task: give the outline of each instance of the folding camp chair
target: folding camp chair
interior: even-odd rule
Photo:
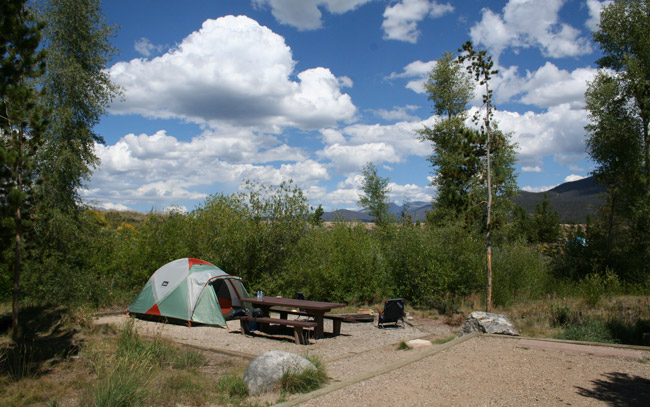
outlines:
[[[402,327],[404,327],[404,319],[405,315],[404,306],[404,300],[401,298],[396,298],[394,299],[390,299],[386,301],[383,312],[378,309],[376,310],[379,312],[378,327],[383,328],[385,324],[394,324],[395,326],[399,326],[398,323],[401,319],[402,323]]]

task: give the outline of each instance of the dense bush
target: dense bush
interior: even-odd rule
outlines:
[[[370,231],[363,225],[350,225],[343,223],[337,223],[331,228],[316,227],[300,240],[293,256],[289,259],[286,271],[272,287],[277,292],[291,297],[297,291],[303,291],[308,298],[318,300],[364,302],[373,302],[391,294],[388,282],[389,274],[388,263],[381,249],[381,245],[376,233]]]
[[[244,192],[229,195],[219,194],[211,196],[192,212],[150,213],[146,215],[89,210],[66,214],[53,211],[47,218],[35,223],[29,237],[22,282],[22,298],[31,302],[82,303],[97,306],[128,304],[157,268],[177,258],[196,257],[212,262],[228,273],[242,277],[250,292],[262,289],[266,294],[291,297],[300,290],[311,299],[363,303],[374,303],[390,297],[403,297],[413,305],[437,309],[444,313],[456,312],[462,298],[474,293],[484,294],[486,277],[485,237],[470,226],[452,222],[423,226],[408,222],[390,223],[381,227],[340,222],[327,226],[309,220],[310,210],[300,189],[288,182],[272,189],[252,182]],[[547,293],[582,297],[592,304],[615,291],[647,292],[648,287],[638,283],[632,285],[618,276],[598,254],[600,229],[590,227],[585,232],[576,228],[567,234],[567,244],[544,247],[517,242],[507,233],[495,234],[493,290],[493,300],[496,305],[510,305],[517,300],[538,298]],[[11,292],[10,266],[5,262],[0,268],[1,298],[8,299]],[[1,254],[9,259],[11,247],[7,247]]]

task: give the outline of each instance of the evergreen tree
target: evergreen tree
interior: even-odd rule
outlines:
[[[20,278],[23,266],[24,236],[34,209],[36,205],[33,188],[38,178],[36,168],[37,158],[45,129],[44,115],[40,104],[39,93],[36,87],[36,80],[43,74],[45,53],[39,49],[42,25],[35,22],[26,5],[26,0],[4,0],[0,5],[0,184],[0,201],[3,222],[2,227],[5,232],[9,229],[13,242],[13,280],[12,333],[15,338],[20,335],[18,331],[18,318],[20,287]]]
[[[310,215],[310,223],[314,226],[322,226],[324,222],[322,218],[324,214],[324,210],[321,203],[317,208],[315,208],[314,213]]]
[[[545,192],[542,202],[538,203],[535,210],[532,221],[531,236],[531,241],[539,243],[554,243],[561,237],[561,228],[559,222],[559,216],[558,211],[554,210]]]
[[[487,173],[486,158],[486,133],[467,127],[465,123],[467,116],[467,107],[475,89],[474,80],[459,61],[453,58],[453,54],[447,52],[437,61],[435,66],[429,74],[429,80],[426,85],[429,99],[434,103],[434,112],[440,117],[432,128],[426,127],[418,131],[421,141],[430,141],[433,145],[433,153],[428,159],[432,166],[434,175],[431,184],[437,189],[437,196],[433,204],[432,211],[427,214],[428,223],[445,223],[448,217],[461,220],[468,224],[481,224],[481,219],[485,219],[486,206],[479,204],[488,200],[486,184]],[[494,201],[492,208],[497,215],[492,227],[500,225],[509,213],[511,200],[517,190],[514,172],[515,153],[513,145],[509,143],[509,137],[498,130],[493,125],[491,146],[492,150],[491,164]]]
[[[467,71],[483,89],[482,98],[485,110],[483,114],[482,109],[477,110],[473,118],[474,123],[479,127],[481,136],[484,138],[485,154],[481,155],[484,165],[484,171],[481,175],[487,199],[485,219],[487,270],[487,283],[486,310],[490,313],[492,306],[492,232],[495,225],[492,213],[495,194],[493,187],[494,182],[498,180],[505,184],[507,181],[511,181],[510,185],[514,185],[514,177],[512,167],[514,163],[514,153],[507,136],[498,131],[493,120],[492,90],[489,85],[492,75],[497,74],[498,70],[493,70],[493,61],[486,51],[479,51],[475,50],[471,41],[467,41],[459,50],[458,62],[466,65]],[[493,173],[493,160],[501,165],[502,171]],[[507,187],[501,192],[508,193]],[[501,153],[497,153],[500,149]]]

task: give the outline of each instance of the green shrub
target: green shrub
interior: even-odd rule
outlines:
[[[294,255],[288,260],[286,271],[274,284],[276,291],[286,296],[293,296],[296,291],[303,291],[308,299],[353,302],[374,302],[388,294],[388,264],[376,234],[369,231],[362,225],[352,225],[337,223],[331,229],[321,228],[312,229],[309,234],[303,237],[297,245]]]
[[[546,261],[538,248],[504,244],[500,247],[495,247],[493,253],[493,301],[495,305],[506,306],[527,299],[539,298],[545,293],[550,282]]]
[[[618,341],[612,337],[605,321],[598,319],[594,319],[590,320],[587,320],[582,323],[575,324],[566,326],[558,336],[559,339],[564,339],[568,340],[592,342],[609,343],[617,343]]]
[[[606,270],[605,274],[593,273],[588,275],[578,283],[578,292],[590,306],[596,306],[604,296],[608,296],[620,292],[621,286],[617,276],[610,270]]]
[[[558,327],[563,327],[571,325],[576,325],[582,323],[582,316],[580,312],[574,310],[566,304],[551,304],[550,311],[550,322],[551,326]]]
[[[650,320],[637,319],[633,321],[618,317],[612,317],[606,322],[606,327],[611,337],[618,343],[633,345],[645,345],[643,342],[643,333],[646,333],[650,332]]]

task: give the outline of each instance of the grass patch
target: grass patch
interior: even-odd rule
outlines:
[[[219,391],[227,395],[232,398],[244,398],[248,396],[249,392],[248,388],[241,375],[239,375],[232,373],[228,373],[220,378],[217,386]]]
[[[446,343],[451,341],[455,339],[456,337],[456,335],[451,335],[443,338],[439,338],[433,341],[432,343],[434,344],[438,344],[438,345]]]
[[[406,343],[407,342],[403,340],[398,344],[397,349],[398,350],[411,350],[412,348],[411,346]]]
[[[118,359],[116,364],[112,366],[103,367],[100,371],[97,379],[86,391],[82,400],[81,406],[108,407],[113,407],[145,405],[145,401],[149,398],[149,392],[148,388],[151,381],[152,373],[151,368],[148,363],[142,361],[123,359]]]
[[[88,312],[64,310],[57,319],[51,309],[38,312],[25,307],[28,313],[20,316],[27,334],[22,342],[15,343],[10,340],[7,332],[1,332],[0,339],[0,407],[77,405],[82,406],[133,406],[222,405],[241,406],[250,405],[245,392],[220,389],[220,378],[234,375],[244,367],[245,361],[220,355],[213,355],[182,347],[162,338],[146,339],[139,336],[133,320],[119,327],[97,327],[88,322]],[[47,318],[38,319],[39,314]]]
[[[280,387],[282,392],[291,394],[298,393],[307,393],[318,389],[329,380],[325,370],[324,364],[320,358],[316,356],[309,355],[305,357],[314,365],[315,369],[306,369],[299,372],[291,371],[284,374],[280,382]]]

